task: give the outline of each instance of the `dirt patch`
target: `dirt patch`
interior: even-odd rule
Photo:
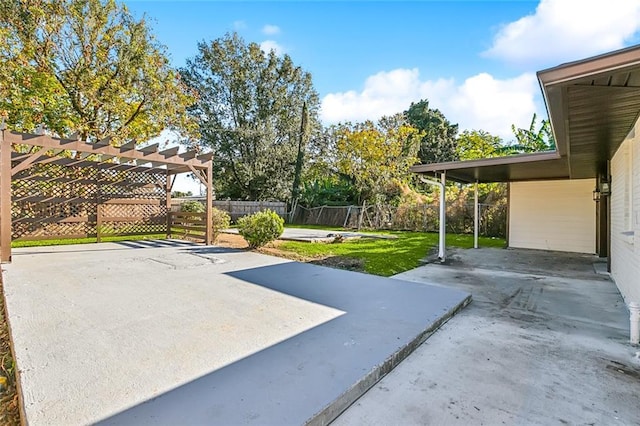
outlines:
[[[213,244],[222,247],[241,249],[247,249],[248,245],[244,238],[236,234],[232,234],[220,233]]]
[[[362,259],[339,256],[313,257],[303,256],[292,252],[280,249],[279,247],[284,241],[277,240],[255,251],[265,254],[284,258],[300,262],[308,263],[335,268],[353,271],[364,272],[364,263]],[[248,249],[248,245],[244,239],[239,235],[235,234],[220,234],[215,243],[217,246],[240,249]]]
[[[0,425],[20,425],[20,417],[19,406],[15,378],[15,366],[11,352],[9,332],[4,305],[4,298],[1,277],[0,279]]]
[[[308,263],[330,267],[347,270],[360,272],[364,272],[364,260],[362,259],[353,258],[341,256],[331,256],[311,261]]]

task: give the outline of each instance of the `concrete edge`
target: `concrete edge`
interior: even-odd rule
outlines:
[[[317,243],[315,242],[331,244],[335,239],[335,237],[320,237],[306,238],[290,237],[286,237],[280,236],[277,240],[286,241],[304,242],[309,243]],[[362,238],[358,236],[356,237],[345,237],[344,240],[356,240]]]
[[[8,309],[7,300],[5,292],[6,288],[6,280],[5,269],[0,267],[0,281],[2,284],[2,294],[1,296],[3,300],[4,312],[8,331],[11,354],[14,361],[14,371],[16,391],[18,398],[18,406],[20,414],[20,422],[21,426],[27,426],[23,391],[21,381],[22,383],[20,371],[18,364],[18,360],[16,356],[13,334],[10,317]]]
[[[364,394],[397,366],[413,352],[443,325],[451,318],[472,302],[472,296],[468,295],[465,299],[444,314],[414,338],[390,356],[382,363],[375,367],[334,401],[316,414],[306,422],[306,425],[313,426],[324,426],[329,424],[360,398]]]

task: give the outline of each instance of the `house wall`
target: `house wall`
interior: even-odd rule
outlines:
[[[580,180],[570,180],[515,182],[510,183],[509,216],[509,247],[585,253],[596,253],[596,208],[592,193],[595,188],[595,179],[582,179]]]
[[[617,151],[611,161],[611,212],[610,216],[611,224],[611,274],[626,302],[640,302],[640,139],[640,125],[636,122],[636,127]]]

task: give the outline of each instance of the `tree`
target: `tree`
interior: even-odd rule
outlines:
[[[165,128],[180,129],[187,133],[195,128],[185,109],[195,99],[187,93],[176,71],[170,67],[165,48],[155,40],[145,20],[135,20],[125,7],[111,0],[0,0],[0,112],[7,120],[10,127],[20,131],[32,131],[38,124],[44,124],[53,135],[66,136],[76,133],[84,140],[95,141],[110,137],[115,145],[129,139],[146,140],[157,135]]]
[[[273,50],[265,54],[257,43],[246,44],[243,39],[234,33],[198,46],[199,54],[188,61],[185,69],[181,71],[186,83],[199,94],[199,99],[190,112],[199,122],[202,144],[212,147],[216,153],[214,160],[215,185],[216,193],[222,197],[259,200],[272,199],[290,199],[298,160],[303,163],[306,145],[310,134],[319,126],[317,118],[319,101],[312,84],[311,74],[296,66],[287,54],[279,58]],[[303,106],[306,102],[306,123],[303,122]]]
[[[503,145],[501,138],[493,135],[483,130],[465,130],[457,137],[456,146],[456,155],[461,160],[467,160],[494,157],[502,155]]]
[[[300,131],[298,137],[298,146],[295,165],[291,199],[294,200],[298,198],[300,191],[302,173],[302,169],[304,161],[304,149],[307,141],[308,125],[308,110],[305,102],[303,104],[301,122]]]
[[[534,112],[529,129],[516,128],[513,124],[512,129],[516,138],[516,143],[507,147],[507,150],[511,153],[524,153],[546,151],[554,150],[556,146],[555,141],[549,120],[542,120],[540,128],[536,129],[537,116]]]
[[[409,124],[420,130],[423,134],[420,145],[418,156],[422,163],[429,163],[451,161],[457,160],[455,147],[458,128],[458,124],[451,124],[446,118],[443,113],[436,109],[430,109],[428,100],[422,100],[416,103],[411,103],[409,108],[404,114]]]
[[[336,133],[336,155],[338,172],[351,177],[359,194],[359,202],[367,201],[378,202],[386,201],[385,193],[390,185],[406,182],[410,178],[409,167],[417,162],[416,156],[419,146],[421,134],[417,129],[409,125],[401,114],[390,117],[382,117],[376,125],[370,121],[354,125],[347,124],[339,126]]]

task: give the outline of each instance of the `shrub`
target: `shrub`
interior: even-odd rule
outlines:
[[[212,219],[213,241],[215,241],[220,233],[220,231],[224,229],[229,228],[231,221],[230,215],[226,211],[218,209],[214,207],[212,209]]]
[[[284,220],[271,210],[265,210],[240,218],[237,222],[239,233],[248,243],[250,248],[258,248],[278,238],[284,232]]]
[[[187,202],[183,202],[180,206],[180,211],[182,212],[197,213],[205,213],[205,205],[202,203],[198,201],[185,201]]]

